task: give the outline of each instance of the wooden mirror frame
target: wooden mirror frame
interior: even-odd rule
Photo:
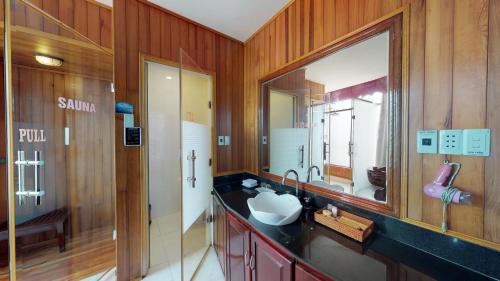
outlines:
[[[387,202],[383,203],[349,194],[333,191],[304,182],[299,183],[301,189],[329,198],[358,206],[365,209],[393,216],[399,217],[401,198],[406,198],[400,194],[406,190],[407,180],[407,149],[408,133],[407,129],[408,111],[408,100],[407,96],[408,90],[408,31],[409,25],[408,9],[404,7],[332,42],[316,51],[289,63],[283,67],[259,79],[260,90],[259,95],[259,139],[258,143],[259,155],[259,176],[276,181],[282,181],[282,176],[272,174],[263,170],[263,150],[261,141],[263,134],[263,102],[262,93],[265,83],[305,66],[324,57],[386,31],[389,31],[389,79],[388,83],[389,105],[389,125],[387,177]],[[286,185],[295,185],[293,180],[286,179]]]

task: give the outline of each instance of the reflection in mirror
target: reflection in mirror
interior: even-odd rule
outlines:
[[[298,170],[300,180],[332,192],[340,192],[385,203],[387,199],[386,184],[386,169],[388,160],[389,108],[390,101],[388,93],[389,73],[389,45],[390,40],[389,31],[384,31],[367,39],[351,45],[319,59],[299,69],[267,82],[262,85],[262,168],[271,174],[281,176],[288,169]]]
[[[295,169],[299,175],[299,179],[305,180],[307,175],[309,152],[308,125],[309,89],[306,89],[305,70],[299,69],[269,83],[263,85],[263,112],[264,120],[268,120],[263,125],[265,132],[262,137],[263,143],[263,166],[264,170],[276,175],[282,175],[289,169]]]

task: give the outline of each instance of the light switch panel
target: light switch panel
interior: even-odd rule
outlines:
[[[224,143],[226,146],[230,145],[230,136],[225,136],[224,139],[225,137]]]
[[[224,146],[225,144],[225,137],[223,136],[218,136],[218,145],[220,146]]]
[[[425,130],[423,131],[417,131],[417,153],[432,154],[436,154],[437,152],[437,130]]]
[[[490,136],[491,132],[490,129],[465,129],[463,132],[463,155],[474,156],[490,156]]]
[[[439,135],[439,154],[458,155],[462,155],[462,138],[463,130],[440,130]]]

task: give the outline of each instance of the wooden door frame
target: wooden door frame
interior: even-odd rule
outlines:
[[[148,158],[148,105],[146,73],[145,64],[150,62],[177,68],[181,67],[180,63],[142,53],[139,53],[139,60],[140,74],[139,83],[140,94],[139,115],[139,125],[142,129],[142,145],[140,148],[140,180],[141,212],[140,216],[141,220],[141,239],[140,243],[141,251],[141,275],[144,276],[148,273],[150,261],[149,240],[149,192],[148,173],[149,167]],[[212,175],[217,176],[217,145],[215,141],[216,129],[216,73],[205,69],[200,69],[212,78],[211,109],[211,113],[212,117],[211,124],[212,151],[211,155],[212,161]]]

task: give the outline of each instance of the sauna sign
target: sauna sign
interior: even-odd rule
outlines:
[[[94,103],[90,102],[83,101],[75,99],[67,98],[63,97],[59,97],[58,100],[58,107],[62,109],[73,110],[78,111],[89,112],[91,113],[96,112]]]

